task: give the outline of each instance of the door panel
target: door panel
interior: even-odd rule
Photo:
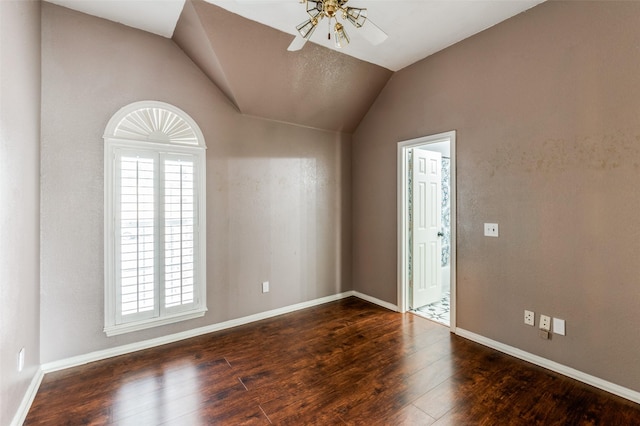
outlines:
[[[417,149],[413,149],[412,164],[413,199],[412,208],[413,225],[412,234],[412,257],[413,261],[412,270],[412,308],[417,308],[434,302],[440,299],[441,293],[442,270],[440,263],[441,239],[438,234],[441,230],[441,153]]]

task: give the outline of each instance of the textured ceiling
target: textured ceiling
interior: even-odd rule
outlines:
[[[367,22],[361,29],[357,29],[349,23],[344,24],[352,42],[346,47],[338,50],[343,53],[386,68],[396,71],[526,10],[545,0],[349,0],[348,6],[367,8],[368,19],[388,34],[389,38],[380,45],[374,46],[362,37],[361,33],[367,31]],[[206,0],[240,15],[293,35],[297,33],[294,26],[308,19],[304,5],[297,0]],[[328,25],[325,20],[319,24],[310,41],[338,51],[327,37]]]
[[[286,50],[291,38],[288,34],[248,20],[202,0],[188,0],[175,31],[174,40],[227,96],[242,113],[322,129],[350,132],[354,130],[392,74],[389,70],[333,51],[313,44],[298,52],[290,52]]]
[[[171,38],[184,4],[185,0],[45,0],[45,1],[88,14],[106,19],[166,37]]]
[[[378,46],[373,46],[362,38],[362,32],[367,32],[367,25],[358,30],[347,23],[345,27],[352,40],[350,45],[340,51],[345,54],[396,71],[536,5],[545,0],[349,0],[349,6],[368,8],[368,18],[390,35],[385,42]],[[44,0],[73,9],[171,38],[185,0]],[[289,42],[296,33],[295,26],[308,18],[304,6],[297,0],[206,0],[234,13],[292,35]],[[335,50],[333,43],[328,41],[323,26],[327,22],[322,22],[312,38],[312,42]]]
[[[338,51],[328,39],[322,23],[302,50],[295,52],[286,51],[296,32],[295,25],[309,18],[303,5],[293,0],[45,0],[50,2],[167,37],[171,37],[219,88],[239,111],[244,114],[316,128],[350,133],[355,129],[393,73],[442,49],[544,1],[542,0],[349,0],[350,7],[367,7],[369,19],[390,35],[381,45],[373,46],[362,37],[368,25],[358,29],[345,22],[352,43]]]

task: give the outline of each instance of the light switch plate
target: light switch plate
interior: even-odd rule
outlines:
[[[266,281],[262,283],[262,292],[264,293],[268,293],[269,291],[269,283],[270,282]]]
[[[566,335],[565,320],[556,318],[553,318],[553,330],[555,334],[562,335]]]
[[[25,349],[23,348],[22,347],[18,354],[18,372],[20,372],[22,371],[24,367],[25,357]]]
[[[484,223],[484,234],[485,236],[494,237],[498,237],[499,235],[499,227],[497,223]]]

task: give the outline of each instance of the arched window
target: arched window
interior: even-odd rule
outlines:
[[[205,140],[196,123],[183,111],[169,104],[153,101],[142,101],[125,106],[110,119],[105,132],[105,333],[110,336],[203,316],[206,311],[206,236]]]

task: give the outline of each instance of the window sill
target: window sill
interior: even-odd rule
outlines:
[[[197,310],[185,312],[163,317],[115,325],[105,326],[103,331],[105,332],[108,337],[142,330],[159,326],[166,325],[183,321],[203,317],[207,310],[205,307]]]

